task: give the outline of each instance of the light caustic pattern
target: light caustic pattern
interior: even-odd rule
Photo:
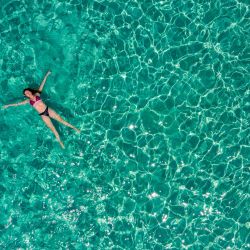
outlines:
[[[63,151],[54,137],[30,105],[9,108],[3,111],[0,123],[0,198],[0,249],[245,249],[249,248],[249,147],[249,7],[246,0],[196,1],[151,1],[82,1],[78,0],[64,1],[23,1],[2,1],[0,9],[0,71],[1,104],[19,101],[22,96],[22,89],[28,86],[37,87],[47,70],[53,71],[46,83],[41,98],[66,120],[82,130],[80,135],[59,123],[54,122],[66,147]]]

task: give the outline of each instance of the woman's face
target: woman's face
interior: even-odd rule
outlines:
[[[28,98],[32,98],[33,96],[33,94],[28,90],[27,89],[24,93],[26,97],[27,96]]]

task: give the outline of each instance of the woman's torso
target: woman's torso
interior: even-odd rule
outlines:
[[[35,96],[36,99],[34,100],[36,101],[30,100],[30,103],[38,112],[39,113],[43,112],[45,110],[46,106],[42,100],[41,100],[40,96],[36,95]]]

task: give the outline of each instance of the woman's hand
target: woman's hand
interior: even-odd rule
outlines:
[[[9,106],[10,105],[6,105],[1,108],[5,109],[9,107]]]
[[[47,73],[47,75],[51,74],[51,73],[50,69]]]

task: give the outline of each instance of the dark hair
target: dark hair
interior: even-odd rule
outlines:
[[[34,95],[37,93],[41,93],[41,91],[32,89],[33,88],[25,88],[23,91],[23,95],[25,95],[25,91],[28,90],[29,91]]]

